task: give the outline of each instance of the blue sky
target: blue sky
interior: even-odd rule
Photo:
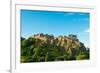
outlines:
[[[30,36],[38,33],[53,34],[54,36],[65,35],[72,34],[76,34],[80,41],[82,41],[87,47],[89,44],[89,31],[88,33],[89,27],[89,20],[90,16],[89,13],[75,12],[61,12],[51,11],[47,11],[31,10],[21,10],[21,36],[26,38]]]

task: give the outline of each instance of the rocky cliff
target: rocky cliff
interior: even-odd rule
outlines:
[[[28,55],[33,57],[31,58],[32,60],[38,56],[41,58],[42,58],[41,56],[45,57],[43,58],[45,59],[41,59],[44,61],[46,60],[47,61],[62,60],[73,60],[80,59],[80,54],[82,54],[82,59],[89,59],[89,50],[87,50],[87,49],[82,42],[80,42],[76,35],[71,34],[67,36],[61,36],[55,37],[52,35],[51,35],[40,33],[41,34],[36,34],[27,39],[25,39],[21,38],[24,40],[21,40],[21,44],[22,56],[26,57],[25,56],[25,53],[23,53],[24,49],[26,48],[26,50],[31,52],[32,53]],[[46,58],[46,57],[51,57],[47,59]],[[28,50],[26,47],[29,47]],[[38,53],[38,54],[36,53],[37,51]],[[66,53],[67,55],[67,56],[65,55]],[[42,61],[40,60],[38,60],[38,61]],[[85,56],[84,54],[85,52]]]

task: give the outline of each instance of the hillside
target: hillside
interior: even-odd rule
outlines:
[[[40,33],[41,34],[36,34],[32,36],[27,39],[26,39],[22,37],[21,38],[21,61],[22,63],[33,62],[40,62],[55,61],[60,61],[75,60],[84,60],[89,59],[89,49],[86,48],[82,42],[80,42],[76,35],[71,34],[67,36],[61,36],[55,37],[52,35],[51,35]]]

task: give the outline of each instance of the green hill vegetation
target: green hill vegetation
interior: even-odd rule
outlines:
[[[32,36],[27,39],[26,39],[22,37],[21,38],[21,63],[37,62],[41,62],[56,61],[66,61],[70,60],[68,61],[75,60],[88,60],[90,58],[89,55],[89,48],[86,48],[82,42],[80,42],[76,35],[71,34],[68,36],[61,36],[55,37],[52,35],[51,35],[40,33],[41,34],[37,34]]]

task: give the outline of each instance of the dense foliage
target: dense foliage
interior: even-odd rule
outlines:
[[[42,62],[55,61],[59,61],[74,60],[82,60],[89,59],[89,48],[87,51],[83,43],[78,44],[82,46],[78,46],[74,44],[76,42],[74,39],[71,43],[68,39],[67,41],[67,43],[66,45],[66,41],[64,41],[64,45],[62,47],[61,44],[62,41],[61,40],[59,44],[58,39],[54,39],[52,43],[51,44],[51,40],[49,39],[45,40],[47,41],[36,38],[30,37],[27,39],[26,39],[22,37],[21,38],[21,63],[34,62]],[[68,46],[67,48],[66,50],[66,46]]]

